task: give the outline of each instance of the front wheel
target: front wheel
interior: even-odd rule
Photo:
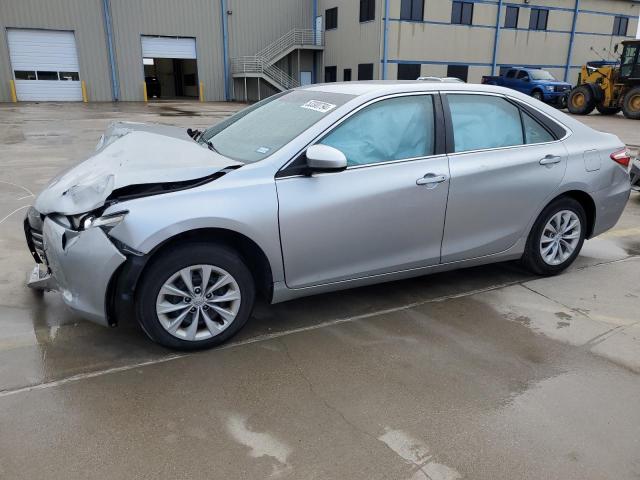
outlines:
[[[541,101],[545,100],[544,99],[543,93],[537,90],[530,95],[537,100]]]
[[[222,246],[199,243],[190,243],[160,254],[144,272],[136,297],[136,314],[141,327],[152,340],[166,347],[183,350],[194,350],[212,347],[227,340],[242,328],[251,314],[255,297],[255,288],[252,275],[240,256],[232,250]]]
[[[565,197],[556,200],[547,206],[538,217],[529,235],[522,259],[523,265],[534,273],[541,275],[554,275],[561,272],[571,265],[581,250],[586,235],[586,214],[584,208],[575,199]]]
[[[573,89],[569,94],[567,107],[572,114],[583,115],[587,115],[593,111],[596,105],[595,99],[593,93],[589,87],[585,85],[583,85]]]

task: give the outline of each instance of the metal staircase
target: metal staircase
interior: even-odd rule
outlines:
[[[298,49],[319,50],[324,49],[324,32],[311,29],[296,29],[290,31],[263,49],[255,55],[238,57],[231,60],[231,72],[233,78],[261,78],[272,85],[278,90],[283,91],[300,86],[300,82],[276,65],[277,62]]]

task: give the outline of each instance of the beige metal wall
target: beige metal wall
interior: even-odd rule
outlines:
[[[227,0],[227,10],[232,12],[228,17],[229,52],[231,57],[247,55],[253,55],[272,42],[276,40],[294,28],[303,28],[310,29],[313,25],[313,0]]]
[[[380,74],[382,19],[384,15],[384,0],[376,0],[375,21],[359,23],[359,2],[355,0],[319,0],[318,14],[323,16],[323,25],[325,25],[325,9],[338,6],[338,29],[325,31],[325,51],[323,57],[324,66],[337,66],[337,81],[343,81],[343,69],[352,68],[352,79],[356,81],[358,64],[363,63],[374,63],[374,78],[378,78]],[[318,74],[318,80],[322,81],[324,74],[323,68]]]
[[[13,77],[9,56],[6,32],[7,28],[32,28],[74,31],[76,40],[81,79],[86,82],[89,101],[110,101],[112,97],[110,79],[110,74],[105,33],[102,12],[102,0],[0,0],[0,101],[10,101],[10,81]]]
[[[397,63],[406,62],[421,63],[421,75],[446,76],[447,64],[469,64],[469,82],[479,82],[482,76],[491,73],[497,9],[497,3],[474,3],[473,26],[450,24],[452,0],[425,0],[423,22],[399,21],[401,0],[390,0],[388,40],[388,59],[387,78],[397,78]],[[542,65],[559,78],[564,77],[573,20],[574,0],[508,0],[501,10],[500,26],[504,24],[506,5],[520,4],[518,29],[501,29],[497,65]],[[338,30],[326,32],[327,46],[324,65],[338,65],[338,80],[342,80],[342,68],[353,68],[354,76],[357,64],[375,62],[375,78],[381,78],[379,64],[382,58],[384,1],[378,2],[375,25],[358,26],[358,2],[335,0],[321,0],[322,14],[326,8],[338,6]],[[628,36],[635,36],[640,4],[631,0],[581,0],[571,63],[574,67],[601,57],[612,58],[613,46],[625,38],[611,36],[615,14],[633,16],[629,19]],[[534,6],[550,7],[547,31],[532,31],[528,29],[531,10]],[[576,81],[579,68],[570,68],[569,81]],[[369,37],[363,32],[375,32]]]
[[[141,35],[150,35],[195,37],[196,41],[198,73],[199,80],[204,83],[204,95],[206,100],[224,100],[224,76],[221,21],[219,2],[204,0],[110,0],[116,60],[120,85],[120,99],[124,101],[142,101],[144,79],[142,59]]]

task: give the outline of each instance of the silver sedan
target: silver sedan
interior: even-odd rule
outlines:
[[[190,349],[214,346],[230,338],[248,320],[257,294],[274,303],[308,295],[500,261],[520,259],[527,268],[540,275],[559,274],[575,260],[585,240],[612,228],[620,217],[629,196],[629,154],[617,136],[598,132],[560,112],[518,92],[488,85],[417,82],[359,82],[316,85],[277,94],[202,132],[168,127],[127,123],[114,124],[102,136],[92,157],[54,179],[39,196],[24,222],[27,242],[37,264],[31,274],[30,287],[59,290],[67,305],[89,319],[111,327],[127,316],[134,316],[151,339],[170,348]]]

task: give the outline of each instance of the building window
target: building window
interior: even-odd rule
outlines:
[[[424,0],[401,0],[401,8],[400,19],[405,20],[422,21],[424,17]]]
[[[451,23],[454,24],[472,25],[473,13],[473,2],[452,1],[452,6]]]
[[[373,80],[373,65],[374,64],[371,63],[367,64],[359,64],[358,67],[358,80]]]
[[[504,28],[517,28],[519,13],[519,7],[511,6],[507,6],[505,15]]]
[[[351,81],[352,79],[352,71],[349,67],[349,69],[344,69],[343,74],[343,81]]]
[[[326,25],[325,28],[326,30],[337,29],[338,25],[338,7],[333,7],[333,8],[325,10],[325,21]]]
[[[337,80],[337,67],[335,66],[327,66],[326,68],[325,66],[324,81],[327,82],[336,82]]]
[[[55,81],[59,80],[58,73],[57,71],[37,71],[37,74],[38,80],[55,80]]]
[[[421,64],[398,64],[398,68],[397,77],[398,80],[416,80],[420,76]]]
[[[537,8],[531,8],[529,28],[531,30],[547,30],[548,14],[550,10]]]
[[[612,34],[616,36],[626,36],[628,27],[628,18],[626,17],[616,16],[614,20],[613,29]]]
[[[14,71],[14,75],[16,80],[37,80],[36,72],[34,71],[25,71],[19,70],[21,71]]]
[[[375,19],[375,0],[360,0],[360,8],[359,21],[364,22],[371,21]]]
[[[447,77],[452,77],[457,78],[467,83],[468,77],[468,71],[469,67],[466,65],[447,65]]]

